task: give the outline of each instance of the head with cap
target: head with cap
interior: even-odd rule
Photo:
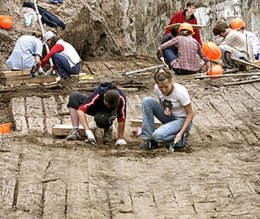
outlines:
[[[43,45],[45,45],[46,44],[48,40],[52,39],[55,35],[52,31],[48,31],[44,33],[43,38]]]

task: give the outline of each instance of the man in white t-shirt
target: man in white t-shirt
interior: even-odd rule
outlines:
[[[215,36],[219,36],[224,38],[219,47],[220,48],[222,53],[222,57],[223,67],[228,68],[234,68],[242,66],[231,59],[231,57],[232,57],[246,61],[250,62],[254,62],[255,60],[253,52],[251,46],[248,45],[247,40],[245,35],[237,31],[230,29],[228,25],[224,22],[219,20],[213,29],[213,32]]]
[[[252,49],[256,60],[260,60],[260,44],[259,40],[255,34],[253,32],[245,30],[245,22],[240,18],[234,18],[230,23],[230,27],[234,30],[236,30],[245,34],[247,39],[247,41],[249,45]]]
[[[142,114],[143,118],[142,129],[142,137],[143,141],[140,146],[141,149],[149,150],[157,147],[158,143],[166,144],[170,146],[169,149],[173,150],[173,149],[177,150],[184,149],[187,145],[187,134],[191,127],[192,123],[193,113],[191,105],[191,101],[187,90],[184,86],[173,82],[172,76],[171,72],[167,71],[158,71],[154,76],[156,83],[155,88],[155,93],[158,99],[158,100],[151,97],[146,97],[142,102]],[[163,124],[159,128],[155,129],[154,120],[154,116]]]

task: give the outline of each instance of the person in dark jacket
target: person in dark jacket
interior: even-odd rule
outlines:
[[[103,142],[112,141],[112,128],[113,122],[117,117],[118,127],[118,138],[115,145],[125,145],[128,143],[124,140],[124,136],[126,113],[126,99],[125,95],[122,90],[108,82],[105,82],[95,89],[93,93],[88,96],[77,92],[72,93],[69,98],[68,106],[73,127],[73,128],[67,137],[68,140],[77,140],[81,139],[79,133],[79,122],[81,123],[85,130],[88,142],[92,143],[96,143],[96,139],[89,126],[85,114],[87,114],[94,117],[97,127],[104,129],[104,135]]]

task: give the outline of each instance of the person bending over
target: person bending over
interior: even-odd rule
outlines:
[[[88,121],[85,115],[86,114],[94,117],[97,127],[104,129],[104,133],[103,142],[107,142],[112,140],[112,128],[113,122],[117,117],[118,127],[118,137],[115,145],[125,145],[128,143],[124,140],[124,136],[126,113],[126,99],[125,95],[122,90],[108,82],[105,82],[95,89],[93,93],[88,96],[81,93],[75,92],[70,95],[69,100],[68,106],[72,124],[73,128],[67,137],[68,140],[80,140],[81,138],[79,134],[79,122],[81,123],[85,130],[88,142],[92,143],[96,143],[96,139],[89,126]]]

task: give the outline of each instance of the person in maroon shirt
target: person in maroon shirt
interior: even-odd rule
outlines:
[[[188,1],[186,5],[186,9],[184,10],[179,11],[173,15],[169,24],[169,25],[177,23],[183,23],[185,22],[191,24],[198,24],[195,16],[194,13],[196,9],[196,3],[193,1]],[[200,33],[198,28],[194,28],[195,35],[194,33],[193,38],[195,38],[202,47],[202,43]],[[166,29],[163,35],[163,37],[164,37],[169,34],[170,34],[171,30],[170,29]]]

